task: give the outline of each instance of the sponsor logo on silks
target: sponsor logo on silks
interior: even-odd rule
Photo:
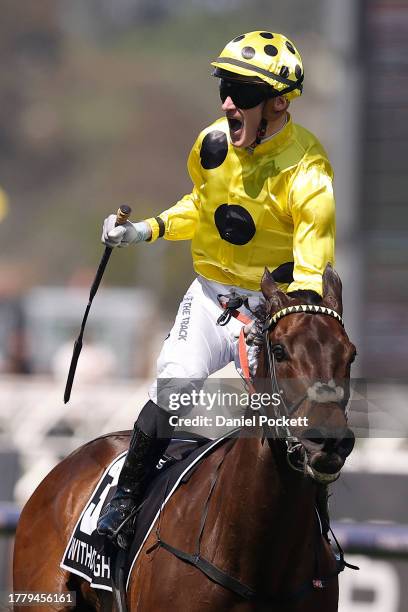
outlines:
[[[182,303],[182,311],[181,313],[183,317],[181,321],[178,338],[180,340],[187,341],[188,329],[190,323],[191,313],[191,307],[193,296],[188,294],[184,299]]]

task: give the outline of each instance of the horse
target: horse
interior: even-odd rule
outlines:
[[[323,299],[303,292],[288,295],[279,289],[267,269],[260,284],[266,302],[257,312],[254,338],[258,343],[258,364],[253,384],[269,385],[271,392],[278,388],[282,398],[276,414],[307,419],[308,425],[267,431],[255,425],[249,435],[238,436],[216,450],[200,463],[186,483],[174,492],[160,518],[160,535],[153,529],[144,544],[130,577],[127,592],[127,607],[132,612],[219,612],[247,612],[267,610],[271,612],[334,612],[338,610],[338,565],[321,523],[324,518],[316,512],[316,505],[329,484],[336,480],[354,444],[354,437],[347,423],[350,370],[356,351],[342,324],[342,281],[329,264],[323,274]],[[16,532],[13,574],[15,591],[66,593],[73,590],[77,593],[76,606],[70,609],[96,611],[113,609],[112,593],[93,590],[85,580],[62,569],[59,565],[70,535],[86,502],[107,465],[128,446],[130,432],[118,432],[103,436],[84,445],[58,464],[37,488],[23,509]],[[198,538],[200,542],[200,558],[205,561],[207,572],[197,564],[184,562],[174,551],[183,551],[195,559]],[[47,609],[60,610],[63,606],[52,602]]]

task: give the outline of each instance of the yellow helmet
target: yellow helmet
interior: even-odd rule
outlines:
[[[233,79],[255,83],[261,83],[270,85],[276,95],[283,95],[290,100],[302,94],[304,73],[301,56],[291,41],[283,35],[266,31],[254,31],[236,37],[227,44],[217,59],[211,63],[215,68],[213,75],[217,77]]]

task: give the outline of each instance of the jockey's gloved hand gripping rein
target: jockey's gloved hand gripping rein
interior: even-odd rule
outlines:
[[[107,245],[101,259],[93,282],[90,290],[89,299],[82,322],[79,335],[75,342],[68,375],[64,395],[64,404],[69,401],[77,364],[82,347],[82,341],[86,323],[93,299],[99,287],[103,274],[112,252],[112,247]],[[131,208],[126,205],[122,205],[118,210],[116,215],[112,215],[108,218],[112,217],[114,222],[113,227],[127,224],[129,216],[131,213]]]
[[[126,223],[119,225],[116,222],[116,215],[111,214],[104,221],[102,235],[101,239],[104,244],[110,248],[119,247],[119,248],[126,247],[132,244],[148,240],[151,238],[151,226],[145,221],[134,223],[127,221]]]

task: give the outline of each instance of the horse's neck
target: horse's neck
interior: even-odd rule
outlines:
[[[285,572],[290,564],[297,563],[293,558],[296,549],[311,546],[315,531],[314,500],[314,489],[309,480],[304,478],[289,468],[278,442],[272,442],[272,451],[266,439],[262,445],[260,438],[252,437],[238,439],[226,458],[220,473],[218,484],[220,496],[213,514],[207,541],[208,553],[212,547],[212,555],[215,564],[220,563],[223,568],[228,561],[231,572],[236,572],[250,581],[256,576],[257,582],[263,572],[270,582],[271,568],[277,581]],[[229,551],[223,559],[223,551]]]

